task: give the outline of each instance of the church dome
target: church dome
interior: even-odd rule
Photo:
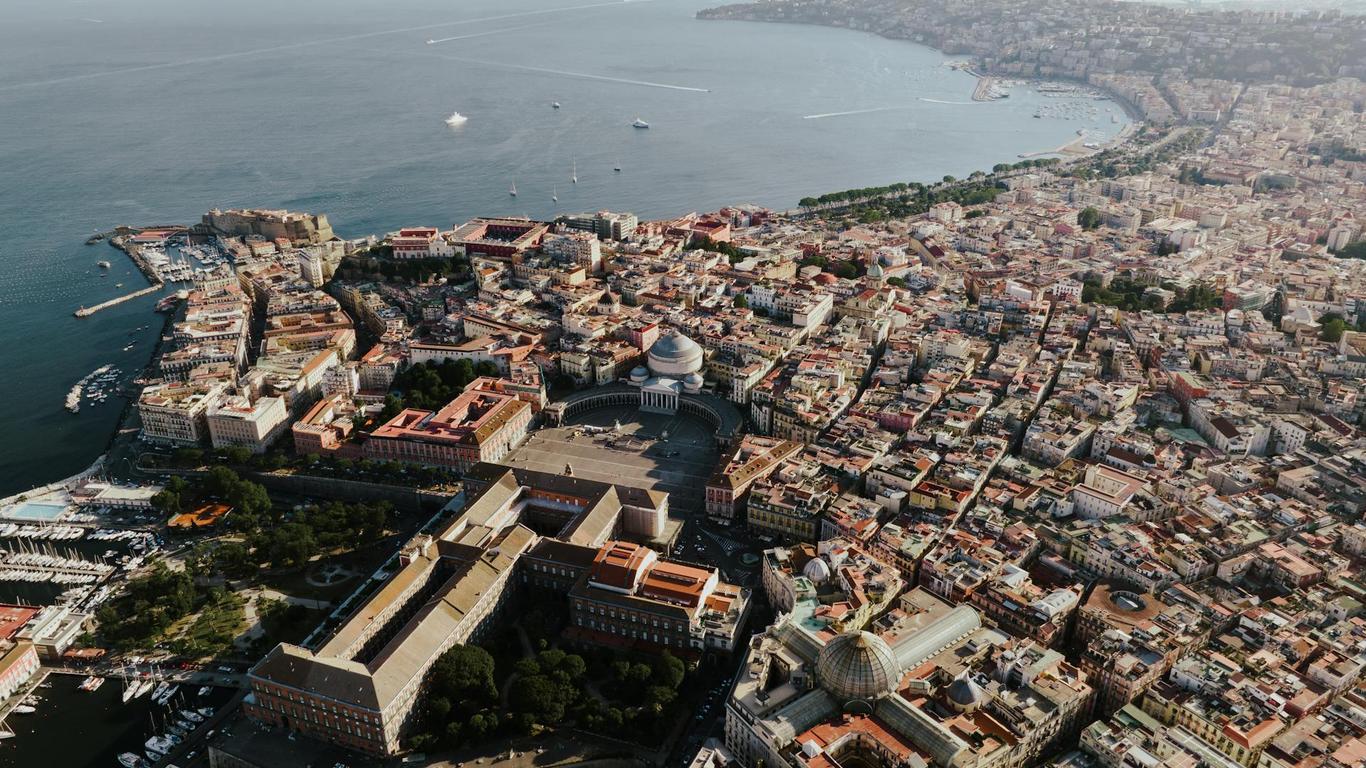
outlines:
[[[686,392],[696,394],[701,390],[705,382],[704,377],[699,373],[696,372],[686,375],[683,380]]]
[[[985,703],[988,695],[984,689],[965,675],[955,679],[948,687],[946,694],[949,704],[960,712],[972,712]]]
[[[803,569],[803,576],[817,585],[822,584],[828,580],[831,575],[831,571],[824,559],[817,557],[809,561]]]
[[[679,378],[700,371],[703,361],[703,351],[697,343],[678,331],[670,331],[661,336],[648,350],[647,357],[649,370],[656,376],[665,376]]]
[[[886,642],[869,632],[855,630],[840,635],[829,641],[820,653],[817,662],[817,675],[822,686],[838,699],[850,700],[874,698],[893,690],[899,680],[900,670],[893,652]]]
[[[631,381],[638,384],[643,382],[649,377],[649,372],[647,368],[643,366],[637,366],[631,370],[629,376]]]

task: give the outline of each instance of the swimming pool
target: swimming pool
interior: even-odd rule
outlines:
[[[4,510],[3,516],[10,519],[40,521],[53,521],[59,519],[67,510],[70,505],[60,502],[27,501]]]

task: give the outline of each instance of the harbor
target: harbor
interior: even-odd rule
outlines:
[[[120,764],[121,755],[131,755],[139,761],[127,760],[126,765],[153,765],[148,753],[149,745],[163,746],[177,745],[197,730],[207,732],[215,727],[216,715],[234,697],[236,689],[185,682],[168,694],[173,683],[165,683],[159,703],[156,693],[162,682],[156,677],[125,681],[117,675],[91,675],[89,670],[62,670],[49,674],[18,706],[32,709],[7,715],[4,728],[13,735],[0,741],[0,768],[29,768],[33,766],[61,766],[65,768],[111,768]],[[151,685],[142,695],[124,698],[130,684],[141,687],[144,682]],[[93,678],[104,682],[88,682]]]

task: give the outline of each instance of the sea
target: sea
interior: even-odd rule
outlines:
[[[285,208],[326,213],[339,234],[349,237],[419,225],[447,227],[479,215],[553,215],[607,209],[660,218],[742,202],[787,209],[804,196],[857,187],[958,176],[1069,143],[1082,131],[1102,142],[1128,123],[1117,104],[1087,98],[1060,112],[1057,101],[1024,84],[998,102],[973,103],[974,76],[949,67],[951,56],[917,45],[839,28],[695,20],[705,0],[385,0],[10,0],[0,6],[0,343],[6,374],[0,377],[0,496],[77,473],[103,452],[124,401],[114,398],[66,413],[63,398],[72,384],[98,366],[113,363],[130,379],[147,363],[161,326],[151,295],[79,320],[72,312],[147,284],[120,252],[85,238],[116,226],[194,222],[211,207]]]

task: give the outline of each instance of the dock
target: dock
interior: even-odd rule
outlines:
[[[158,282],[139,290],[105,301],[90,307],[81,307],[73,313],[75,317],[81,318],[90,316],[100,311],[117,305],[158,291],[163,288],[164,283]]]

